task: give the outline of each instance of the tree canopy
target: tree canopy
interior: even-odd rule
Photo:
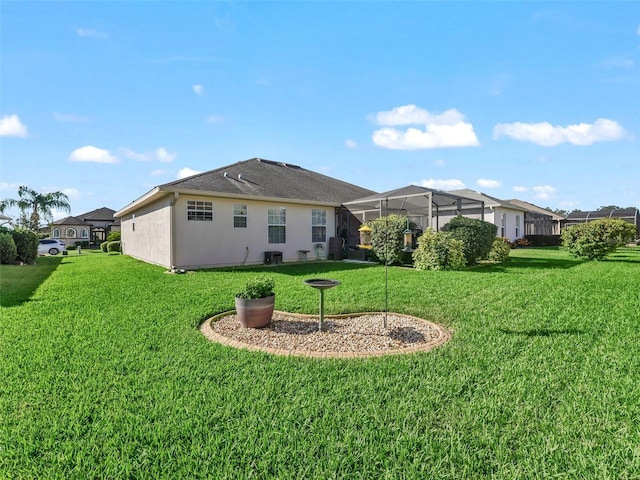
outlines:
[[[18,199],[5,199],[0,202],[0,213],[3,213],[7,208],[16,207],[20,210],[20,217],[16,222],[16,226],[36,231],[41,227],[42,220],[49,224],[52,220],[52,213],[53,209],[57,209],[69,212],[70,208],[69,200],[66,194],[59,192],[40,193],[26,186],[20,186],[18,192]]]

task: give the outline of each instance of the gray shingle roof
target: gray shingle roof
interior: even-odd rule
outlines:
[[[79,226],[77,225],[86,226],[90,226],[90,224],[84,221],[83,220],[73,216],[69,216],[62,219],[55,221],[50,224],[55,225],[66,225]]]
[[[114,221],[114,215],[115,211],[107,207],[102,207],[97,209],[77,216],[79,218],[89,221],[93,220],[96,221]]]
[[[339,205],[347,201],[366,196],[376,192],[294,165],[267,160],[254,158],[158,186],[162,190],[169,191],[183,189],[230,195],[244,195],[304,201],[314,201],[334,203]]]

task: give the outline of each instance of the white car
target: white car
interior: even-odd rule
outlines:
[[[56,255],[61,252],[65,251],[65,243],[58,239],[43,239],[39,241],[38,254],[45,254]]]

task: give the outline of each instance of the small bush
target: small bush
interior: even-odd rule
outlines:
[[[428,228],[418,240],[418,247],[413,253],[414,267],[419,270],[460,270],[465,266],[464,243],[452,237],[449,233],[441,232],[435,232]]]
[[[563,246],[570,254],[576,257],[591,260],[600,260],[616,250],[619,246],[624,246],[634,238],[636,233],[636,226],[619,219],[600,219],[589,222],[572,226],[564,230],[562,234]]]
[[[376,257],[382,262],[386,261],[390,264],[402,264],[404,256],[404,237],[403,233],[407,228],[407,217],[394,214],[390,214],[367,223],[368,226],[372,228],[371,242],[372,246],[372,250]],[[416,225],[410,222],[408,227],[415,232]]]
[[[119,231],[112,231],[107,235],[106,240],[107,241],[121,241],[121,232]]]
[[[119,241],[112,241],[110,242],[106,242],[107,253],[111,253],[116,252],[116,253],[121,252],[121,242]]]
[[[496,238],[493,243],[493,245],[488,257],[489,260],[498,262],[502,262],[506,260],[509,256],[512,246],[508,239],[504,238]]]
[[[17,250],[16,245],[11,234],[4,232],[0,232],[0,263],[5,264],[14,264],[17,256]]]
[[[105,241],[100,244],[100,248],[103,252],[107,253],[107,247],[109,242]]]
[[[523,248],[531,246],[531,242],[525,238],[518,238],[512,243],[511,244],[511,248]]]
[[[527,235],[526,238],[530,245],[530,246],[535,247],[556,246],[560,246],[562,243],[561,235]]]
[[[269,297],[274,295],[275,279],[269,276],[259,276],[249,279],[245,284],[244,289],[236,294],[236,297],[246,299],[256,299]]]
[[[39,243],[39,237],[33,232],[26,229],[17,229],[12,232],[12,236],[16,246],[17,252],[16,260],[20,261],[26,264],[33,264],[37,256],[37,252]]]
[[[457,216],[444,226],[442,230],[451,234],[453,238],[460,240],[464,242],[465,256],[467,265],[472,265],[476,264],[478,260],[487,258],[492,247],[497,231],[497,226],[491,223],[476,219],[461,216]]]
[[[73,246],[77,248],[79,246],[82,248],[89,248],[90,246],[90,242],[86,240],[81,240],[83,241],[75,241]]]
[[[67,251],[76,250],[77,246],[74,244],[73,244],[67,243],[69,244],[65,244],[65,248]]]

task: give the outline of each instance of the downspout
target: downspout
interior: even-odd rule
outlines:
[[[174,192],[174,197],[170,204],[170,267],[173,271],[176,267],[175,263],[176,257],[176,231],[175,227],[176,219],[175,205],[177,202],[179,196],[179,192]]]

